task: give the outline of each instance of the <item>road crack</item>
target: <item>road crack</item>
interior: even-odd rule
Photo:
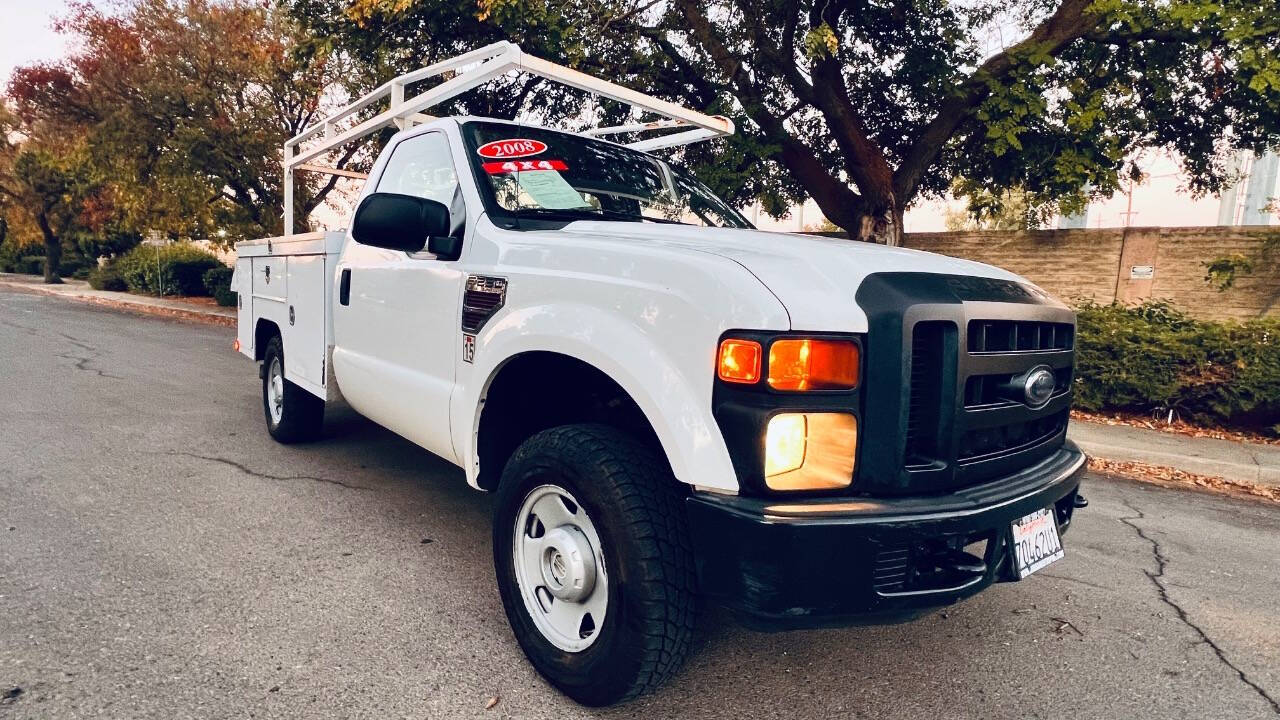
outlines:
[[[1224,651],[1201,627],[1191,620],[1187,611],[1170,596],[1164,581],[1166,571],[1169,561],[1158,541],[1146,533],[1135,521],[1145,519],[1145,514],[1126,499],[1124,503],[1135,515],[1118,518],[1120,522],[1132,528],[1139,537],[1150,544],[1157,568],[1155,572],[1144,568],[1143,571],[1155,587],[1162,602],[1172,608],[1181,622],[1199,636],[1201,642],[1211,648],[1221,663],[1235,673],[1241,681],[1267,702],[1276,714],[1280,716],[1280,703],[1263,688],[1247,676],[1245,672],[1229,660]]]
[[[1042,571],[1036,573],[1039,577],[1055,579],[1061,581],[1073,583],[1092,588],[1109,591],[1114,589],[1106,586],[1077,578],[1049,573]]]
[[[58,332],[57,334],[64,339],[74,345],[90,353],[99,354],[99,350],[95,347],[88,344],[84,341],[62,332]]]
[[[86,357],[69,353],[58,353],[54,356],[73,361],[75,369],[82,371],[95,373],[100,377],[115,379],[124,379],[119,376],[110,373],[96,367],[91,367],[90,364],[95,362],[102,354],[96,347],[82,340],[62,332],[54,332],[59,337],[90,356]],[[30,335],[39,336],[43,334],[40,328],[33,327],[17,323],[4,319],[0,319],[0,324],[24,331]]]
[[[55,356],[74,361],[75,363],[74,367],[78,370],[95,373],[100,377],[115,379],[123,379],[122,377],[111,374],[101,369],[89,365],[97,359],[94,357],[83,357],[76,355],[59,353]]]
[[[373,491],[372,487],[347,483],[339,480],[315,476],[301,475],[278,476],[256,471],[239,462],[221,457],[201,455],[196,453],[174,451],[166,454],[183,456],[218,463],[232,467],[249,476],[272,481],[282,481],[305,480],[337,486],[352,490],[365,491]]]
[[[8,320],[0,319],[0,324],[24,331],[27,334],[34,335],[38,335],[38,330],[32,327],[13,322]]]

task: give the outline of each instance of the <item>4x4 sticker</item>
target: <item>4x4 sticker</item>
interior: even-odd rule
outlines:
[[[477,154],[484,158],[499,159],[514,159],[537,155],[547,150],[547,145],[541,141],[523,138],[499,140],[486,143],[477,148]]]
[[[525,171],[550,170],[563,171],[568,169],[566,163],[560,160],[516,160],[518,161],[488,162],[481,164],[487,174],[501,174]]]

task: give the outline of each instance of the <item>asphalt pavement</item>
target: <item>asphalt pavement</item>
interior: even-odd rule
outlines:
[[[723,612],[707,612],[694,656],[671,684],[655,694],[607,711],[578,707],[545,684],[526,662],[507,627],[493,578],[490,544],[491,497],[467,488],[459,470],[347,411],[330,419],[324,441],[304,446],[277,446],[265,433],[254,365],[231,350],[231,330],[123,314],[40,295],[0,291],[0,718],[676,718],[1264,718],[1280,716],[1280,510],[1272,505],[1091,477],[1084,491],[1091,501],[1065,538],[1067,557],[1022,583],[1001,584],[959,605],[906,625],[768,634],[744,630]]]

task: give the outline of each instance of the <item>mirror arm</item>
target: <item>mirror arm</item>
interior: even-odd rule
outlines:
[[[428,238],[426,245],[427,251],[435,255],[437,259],[442,260],[451,261],[459,259],[461,253],[462,239],[459,235],[446,235],[444,236],[432,236]]]

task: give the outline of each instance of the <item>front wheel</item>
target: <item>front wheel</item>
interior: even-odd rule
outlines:
[[[284,377],[284,352],[281,338],[277,335],[268,340],[263,357],[262,393],[265,418],[270,435],[277,441],[286,444],[313,440],[319,437],[323,422],[325,401],[296,385]]]
[[[567,425],[540,432],[521,445],[506,466],[499,486],[494,525],[494,554],[498,583],[506,614],[518,642],[537,670],[564,694],[585,705],[602,706],[629,699],[657,687],[679,668],[690,648],[695,616],[694,570],[683,506],[676,482],[659,457],[640,442],[612,428],[598,425]]]

